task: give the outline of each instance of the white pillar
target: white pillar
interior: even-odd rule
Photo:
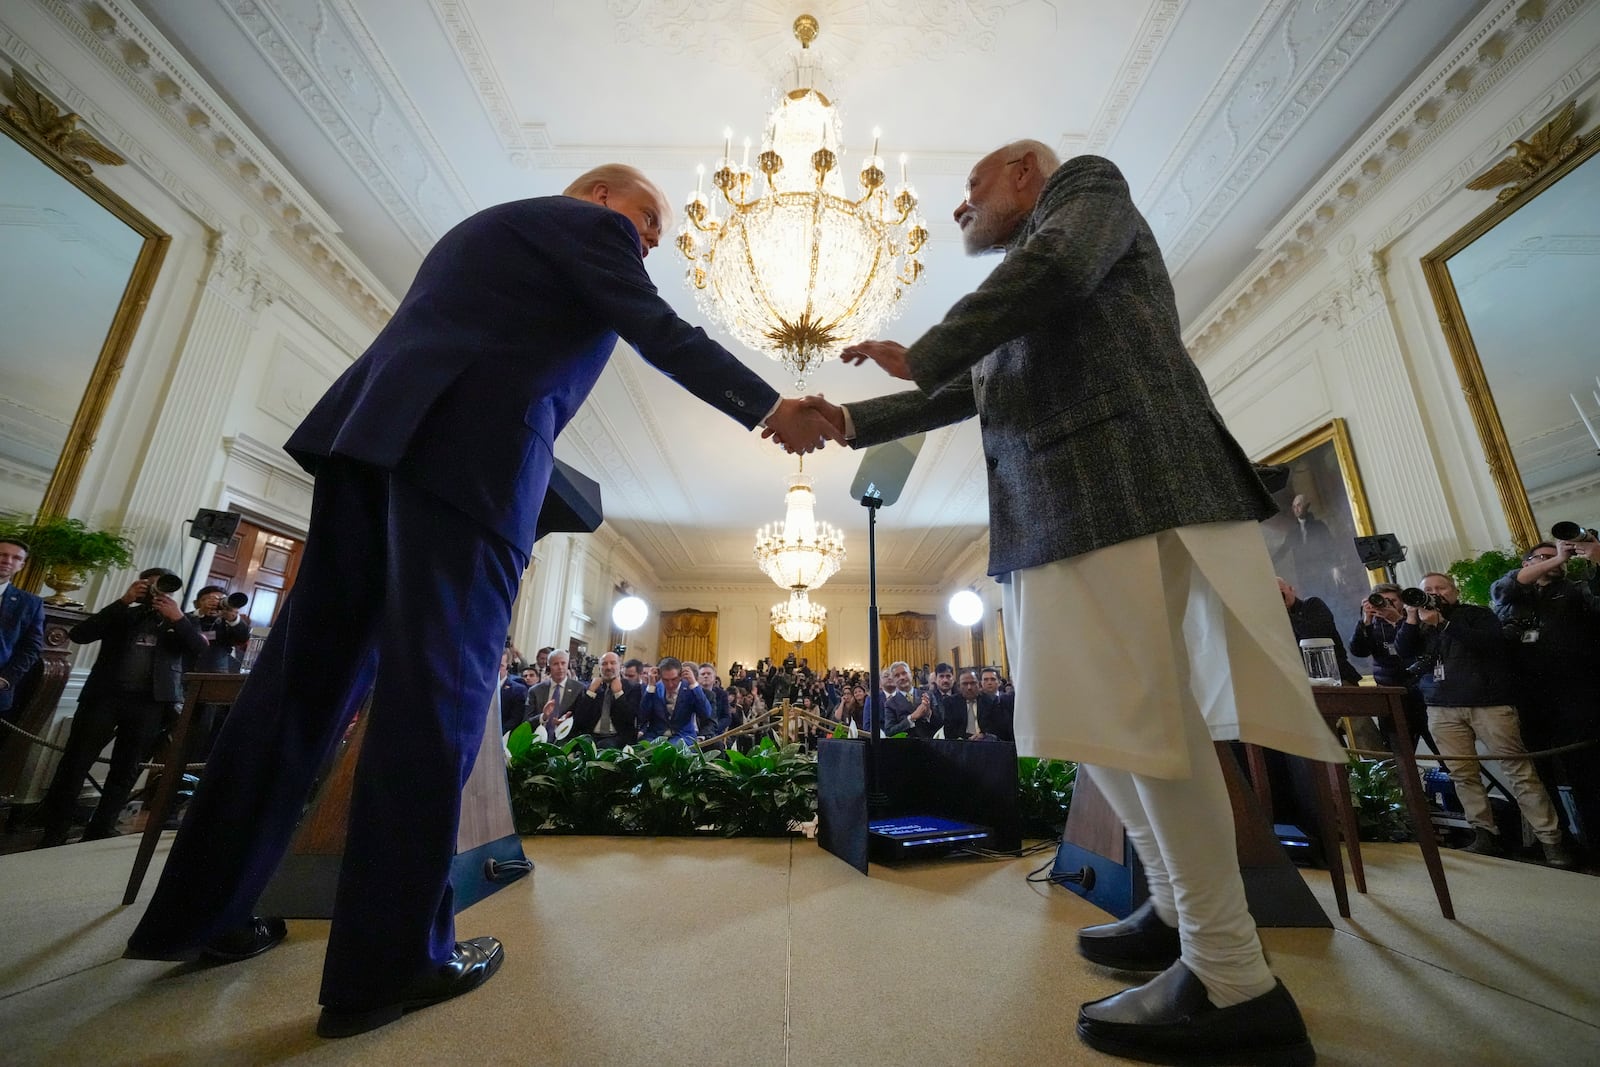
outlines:
[[[214,503],[215,473],[225,461],[223,441],[228,400],[234,391],[260,311],[273,297],[254,265],[253,248],[226,232],[212,237],[207,276],[187,329],[147,451],[129,497],[124,522],[135,530],[136,569],[163,564],[185,575],[194,556],[194,545],[180,524],[198,509]],[[112,576],[108,588],[121,588],[128,576]]]
[[[1413,551],[1404,568],[1419,577],[1425,570],[1445,565],[1459,553],[1459,535],[1444,488],[1444,476],[1432,453],[1397,331],[1386,281],[1387,264],[1382,253],[1373,252],[1351,263],[1346,278],[1332,289],[1322,312],[1324,321],[1338,330],[1341,361],[1358,404],[1348,415],[1352,445],[1372,509],[1376,532],[1395,532]]]

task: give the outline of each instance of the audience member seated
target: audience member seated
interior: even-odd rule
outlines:
[[[640,716],[644,726],[642,736],[647,741],[666,740],[683,748],[694,747],[697,742],[696,717],[710,716],[710,706],[696,676],[697,665],[683,663],[672,656],[661,660],[657,666],[659,681],[645,690],[641,702]]]
[[[570,716],[584,686],[569,674],[569,653],[555,649],[547,658],[548,677],[528,691],[526,705],[527,711],[526,718],[537,728],[542,726],[553,740],[559,723]]]
[[[185,658],[201,656],[209,646],[174,598],[155,589],[155,579],[173,573],[162,567],[144,570],[123,596],[68,631],[70,639],[77,644],[101,643],[100,654],[82,688],[65,750],[40,809],[44,830],[40,848],[65,844],[86,775],[107,742],[115,742],[100,801],[87,825],[84,841],[117,836],[116,824],[140,771],[139,762],[150,751],[167,718],[175,716],[183,700],[182,677]]]
[[[598,661],[595,677],[583,691],[573,714],[573,727],[570,737],[590,735],[598,749],[615,749],[637,741],[642,687],[636,682],[629,682],[622,677],[620,658],[615,652],[606,652]]]
[[[500,670],[501,682],[499,692],[500,714],[500,725],[502,736],[527,719],[528,694],[531,687],[527,682],[512,671],[513,663],[512,653],[509,648],[502,654]],[[532,666],[524,669],[524,676],[533,670]]]
[[[0,719],[14,721],[19,711],[15,703],[17,688],[41,655],[43,647],[43,606],[41,597],[17,588],[11,581],[26,563],[29,547],[18,541],[0,540]]]
[[[1526,753],[1515,706],[1509,657],[1499,621],[1490,609],[1460,602],[1455,582],[1448,575],[1431,573],[1425,576],[1420,590],[1437,599],[1438,607],[1406,607],[1406,619],[1399,629],[1395,646],[1402,656],[1421,660],[1419,683],[1427,705],[1428,724],[1441,756],[1472,756],[1480,739],[1490,753]],[[1552,803],[1530,760],[1513,756],[1497,764],[1524,817],[1540,841],[1551,866],[1572,867],[1575,861],[1564,844]],[[1465,814],[1476,832],[1467,852],[1504,856],[1510,851],[1500,840],[1477,761],[1445,761]]]
[[[1400,587],[1392,583],[1379,583],[1360,604],[1361,617],[1352,634],[1348,649],[1351,655],[1370,658],[1373,664],[1374,680],[1378,685],[1407,689],[1403,700],[1408,728],[1413,738],[1424,738],[1431,747],[1437,749],[1427,728],[1426,709],[1415,679],[1409,669],[1410,658],[1400,655],[1396,644],[1399,628],[1405,617],[1404,606],[1400,598]],[[1386,719],[1378,722],[1386,747],[1393,748],[1392,726]],[[1383,601],[1382,607],[1372,604],[1372,597]]]
[[[1600,555],[1594,542],[1542,542],[1529,550],[1522,567],[1503,576],[1491,589],[1494,608],[1509,641],[1522,684],[1520,704],[1525,741],[1534,750],[1591,742],[1586,746],[1539,761],[1547,785],[1568,786],[1579,815],[1576,831],[1593,854],[1600,845],[1600,743],[1600,691],[1594,666],[1600,655],[1600,598],[1587,582],[1571,580],[1566,573],[1569,561],[1587,552]]]
[[[728,692],[720,686],[714,663],[704,663],[699,666],[697,674],[701,689],[705,694],[711,713],[699,723],[700,736],[707,739],[716,737],[730,729],[731,712]],[[727,747],[724,742],[719,741],[702,747],[720,749]]]
[[[889,723],[884,732],[890,737],[903,734],[915,739],[932,739],[944,725],[943,710],[932,698],[932,689],[911,690],[911,674],[908,664],[899,662],[891,666],[891,679],[897,690],[889,697],[887,716]]]
[[[942,706],[944,701],[956,693],[954,668],[948,663],[941,662],[937,664],[934,671],[931,695],[934,702]]]
[[[945,698],[942,706],[946,739],[985,741],[990,740],[1015,742],[1010,716],[1004,714],[998,698],[982,690],[978,674],[971,670],[963,670],[959,682],[959,691]]]
[[[830,718],[841,724],[854,724],[859,731],[864,725],[864,711],[867,695],[866,687],[858,683],[845,687],[842,696],[831,712]]]

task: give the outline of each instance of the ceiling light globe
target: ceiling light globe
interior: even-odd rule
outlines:
[[[962,590],[951,597],[948,606],[949,615],[958,625],[967,626],[974,625],[982,619],[984,612],[983,600],[974,591]]]
[[[630,595],[623,598],[614,605],[612,619],[618,629],[626,632],[636,629],[645,621],[649,610],[647,603],[639,597]]]

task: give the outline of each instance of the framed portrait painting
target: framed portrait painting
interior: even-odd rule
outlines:
[[[1347,642],[1361,615],[1361,603],[1376,579],[1370,575],[1355,548],[1355,538],[1374,534],[1365,493],[1344,421],[1337,418],[1262,459],[1264,463],[1289,466],[1288,484],[1274,495],[1280,512],[1261,524],[1278,576],[1291,584],[1301,599],[1319,598],[1331,609],[1340,634]],[[1352,657],[1352,661],[1366,671],[1367,663]]]

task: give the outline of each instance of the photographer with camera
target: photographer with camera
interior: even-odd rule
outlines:
[[[186,666],[188,670],[212,673],[240,673],[242,651],[249,641],[251,622],[240,610],[248,604],[248,597],[242,593],[229,593],[225,587],[218,585],[206,585],[195,595],[194,610],[186,615],[208,644],[207,650]]]
[[[83,783],[94,761],[108,742],[115,741],[100,800],[86,828],[83,841],[119,836],[115,826],[139,773],[139,763],[157,738],[166,717],[175,714],[183,699],[182,678],[186,658],[202,656],[210,646],[171,594],[182,588],[182,581],[168,569],[156,567],[144,570],[123,596],[68,631],[70,639],[77,644],[101,643],[101,651],[83,686],[65,750],[40,809],[44,832],[39,848],[65,844]]]
[[[1498,762],[1521,811],[1541,843],[1549,865],[1570,868],[1575,862],[1563,842],[1552,803],[1529,758],[1515,756],[1526,752],[1517,713],[1509,661],[1499,620],[1488,608],[1459,602],[1459,590],[1448,574],[1425,574],[1420,590],[1406,589],[1401,594],[1407,617],[1397,632],[1396,649],[1402,656],[1415,658],[1414,668],[1426,703],[1429,727],[1475,835],[1466,851],[1485,855],[1508,856],[1509,849],[1500,841],[1477,761],[1449,761],[1448,756],[1474,756],[1480,739],[1491,753],[1513,755]]]
[[[1600,739],[1600,701],[1597,697],[1592,663],[1600,649],[1600,598],[1586,581],[1575,581],[1567,574],[1569,562],[1579,555],[1579,544],[1568,539],[1536,543],[1524,557],[1523,566],[1499,579],[1491,589],[1492,602],[1507,637],[1522,686],[1523,729],[1529,744],[1535,750]],[[1592,851],[1600,831],[1600,746],[1592,745],[1540,761],[1546,783],[1567,784],[1578,807],[1579,833]]]
[[[1350,655],[1372,659],[1374,680],[1378,685],[1403,688],[1407,691],[1403,701],[1407,725],[1413,739],[1425,738],[1431,747],[1437,748],[1428,730],[1425,705],[1415,679],[1409,670],[1410,658],[1400,654],[1397,647],[1398,630],[1406,617],[1404,604],[1401,599],[1401,587],[1393,583],[1379,583],[1361,603],[1361,619],[1352,633],[1348,646]],[[1386,718],[1378,723],[1386,746],[1393,748],[1392,726]]]

